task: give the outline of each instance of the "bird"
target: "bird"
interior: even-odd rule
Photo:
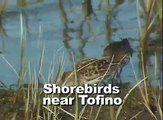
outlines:
[[[122,41],[114,42],[105,47],[103,54],[103,56],[113,56],[114,54],[114,59],[115,57],[114,61],[118,61],[123,55],[123,61],[121,61],[121,67],[115,71],[114,78],[115,76],[119,78],[120,78],[120,75],[124,66],[127,64],[128,64],[129,61],[132,56],[134,50],[132,48],[127,38],[123,38],[125,39],[120,40]],[[119,79],[120,84],[123,82]],[[112,83],[114,82],[113,80]]]
[[[122,65],[123,66],[127,64],[132,56],[133,52],[133,50],[127,38],[123,38],[125,39],[120,40],[122,41],[114,42],[110,44],[104,48],[103,56],[105,57],[110,56],[114,56],[114,62],[118,61],[117,62],[122,59],[121,63]]]
[[[99,59],[95,58],[92,58],[84,59],[78,62],[75,66],[75,70],[67,71],[69,72],[64,72],[59,84],[63,86],[77,86],[87,84],[97,84],[101,82],[104,78],[120,68],[124,67],[129,61],[131,56],[132,56],[132,51],[133,51],[128,41],[128,39],[122,39],[122,41],[116,42],[110,44],[104,48],[103,56]]]

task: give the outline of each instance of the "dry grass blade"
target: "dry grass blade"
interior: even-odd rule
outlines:
[[[97,120],[98,117],[100,113],[102,106],[101,104],[98,109],[97,113],[95,117],[95,120]]]
[[[20,31],[21,29],[20,34],[20,52],[21,50],[20,57],[20,78],[18,82],[18,88],[22,88],[24,86],[22,86],[24,83],[26,68],[25,69],[26,65],[25,61],[26,63],[25,54],[25,49],[26,43],[25,45],[26,37],[26,31],[24,27],[24,19],[22,11],[21,10],[20,17]]]
[[[76,118],[74,117],[76,116],[71,113],[65,110],[60,107],[56,107],[65,113],[69,115],[74,118]]]
[[[133,120],[145,110],[141,110],[143,111],[140,111],[131,118],[128,120]]]
[[[11,63],[3,56],[0,57],[9,65],[9,66],[14,72],[19,80],[19,75],[15,68],[11,65],[13,64],[9,64]]]
[[[79,99],[77,91],[75,94],[75,120],[78,120],[79,112]],[[72,52],[72,58],[74,67],[75,75],[75,85],[77,86],[78,85],[77,76],[75,63],[74,56]]]
[[[162,113],[163,113],[160,103],[161,100],[162,102],[160,95],[157,103],[157,108],[159,112],[160,116],[161,120],[162,118]]]
[[[139,31],[140,36],[142,36],[143,31],[142,33],[142,26],[141,28],[142,25],[140,21],[141,21],[140,18],[140,14],[139,9],[141,8],[142,9],[140,5],[139,0],[136,0],[136,5],[137,9],[136,13],[137,11],[137,19]]]
[[[15,112],[11,120],[16,120],[17,113]]]
[[[145,99],[144,99],[146,104],[149,104],[148,91],[148,89],[149,85],[148,87],[149,80],[147,79],[146,66],[144,62],[143,62],[145,58],[144,59],[144,55],[142,51],[141,52],[141,57],[142,65],[143,77],[146,78],[144,81],[145,95]]]
[[[57,118],[57,114],[47,107],[45,106],[42,107],[44,108],[50,112],[51,113],[52,113],[55,118]],[[48,120],[49,120],[49,119],[48,118]]]
[[[134,68],[133,65],[132,58],[130,61],[131,65],[134,75],[136,81],[138,84],[139,81]],[[147,101],[143,91],[141,88],[141,86],[137,86],[139,87],[139,90],[144,101],[147,103]]]
[[[29,114],[28,114],[30,109],[29,108],[30,95],[30,87],[28,87],[27,96],[25,106],[25,115],[26,119],[29,119]]]
[[[92,119],[93,107],[95,106],[91,106],[91,108],[89,116],[89,120]]]
[[[156,120],[158,120],[156,116],[154,115],[149,106],[149,104],[148,106],[145,102],[144,104],[149,112],[155,119]]]
[[[122,105],[118,108],[115,118],[117,120],[120,114],[125,103],[128,97],[135,88],[136,90],[136,87],[142,83],[142,81],[143,83],[146,78],[144,78],[144,79],[140,81],[135,85],[133,85],[135,86],[131,88],[124,98]]]
[[[0,0],[0,37],[4,38],[2,39],[3,41],[2,42],[3,46],[1,47],[5,47],[4,44],[5,46],[5,41],[4,40],[6,39],[4,39],[7,35],[6,31],[4,27],[3,20],[3,15],[5,14],[6,10],[7,0]]]
[[[79,115],[79,120],[81,119],[87,106],[89,105],[87,103],[80,112]]]
[[[43,66],[44,55],[45,49],[45,44],[42,49],[39,63],[39,75],[41,75]]]

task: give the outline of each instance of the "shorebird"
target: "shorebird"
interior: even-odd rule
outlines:
[[[88,84],[96,84],[103,80],[105,76],[107,76],[111,74],[112,72],[116,71],[121,68],[125,66],[129,61],[131,56],[132,56],[132,51],[133,51],[127,39],[123,39],[122,41],[112,43],[105,48],[104,51],[103,57],[100,59],[92,58],[79,61],[76,65],[76,70],[69,71],[64,73],[59,84],[62,86],[74,86]]]

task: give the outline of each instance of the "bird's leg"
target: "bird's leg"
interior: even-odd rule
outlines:
[[[120,75],[122,71],[122,68],[119,69],[114,72],[114,74],[112,80],[112,84],[118,84],[122,85],[122,81]]]
[[[113,75],[112,80],[113,81],[111,81],[113,85],[116,84],[117,84],[117,72],[119,71],[116,70]]]
[[[117,72],[117,77],[119,81],[119,84],[122,85],[122,83],[121,76],[120,76],[122,72],[123,68],[120,68],[118,74]]]

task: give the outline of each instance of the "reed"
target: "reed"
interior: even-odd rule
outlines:
[[[28,5],[28,0],[17,0],[17,6],[21,8],[22,9]]]
[[[151,104],[152,104],[148,97],[152,97],[148,95],[150,94],[149,88],[152,89],[152,87],[150,83],[149,77],[148,68],[147,62],[149,49],[150,35],[153,31],[153,28],[159,28],[154,30],[155,32],[160,31],[162,31],[162,25],[161,27],[162,22],[159,20],[162,20],[162,16],[160,14],[161,10],[162,12],[162,7],[160,5],[162,1],[158,0],[147,0],[149,1],[142,0],[144,1],[137,0],[137,13],[138,22],[140,37],[140,47],[141,61],[143,74],[144,78],[147,78],[144,81],[144,92],[141,92],[141,94],[144,99],[145,105],[148,110],[155,119],[156,119],[156,117],[151,110]],[[145,20],[144,19],[144,28],[142,31],[142,25],[143,23],[140,22],[140,15],[143,15]],[[159,36],[160,40],[162,38],[159,34],[160,38]],[[157,22],[161,24],[156,24]],[[156,95],[156,93],[152,94],[155,95]],[[161,59],[160,57],[159,59]],[[160,80],[161,82],[161,79]]]
[[[25,53],[26,39],[26,31],[24,27],[24,18],[22,12],[20,14],[20,31],[21,29],[20,36],[20,53],[21,51],[20,56],[20,68],[19,77],[20,75],[18,82],[18,88],[22,88],[22,86],[24,83],[26,71],[26,60],[25,55],[26,57]]]
[[[0,36],[4,39],[7,35],[6,31],[4,27],[3,21],[3,17],[6,11],[6,9],[7,1],[5,0],[1,0],[0,3]]]
[[[1,0],[0,3],[0,38],[2,38],[1,46],[2,50],[0,50],[0,54],[4,52],[5,50],[5,44],[7,43],[5,43],[7,35],[6,29],[4,28],[4,24],[3,23],[5,22],[3,22],[5,11],[6,13],[6,9],[7,1],[5,0]]]

